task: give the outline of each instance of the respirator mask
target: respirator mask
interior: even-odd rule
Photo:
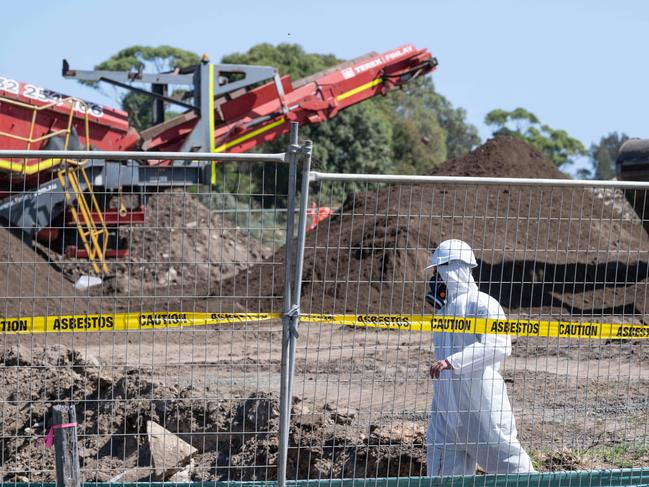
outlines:
[[[441,278],[437,271],[434,276],[430,278],[429,285],[429,292],[425,295],[426,302],[432,306],[436,311],[440,309],[444,306],[446,302],[447,290],[446,285]]]

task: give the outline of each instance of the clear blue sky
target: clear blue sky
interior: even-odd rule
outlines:
[[[60,76],[61,61],[65,56],[74,68],[89,69],[122,48],[135,44],[155,45],[168,44],[209,55],[215,61],[227,52],[242,51],[259,42],[296,42],[310,52],[331,53],[346,60],[372,50],[384,51],[412,41],[417,47],[427,47],[440,61],[434,80],[439,91],[468,112],[468,120],[478,126],[484,140],[490,132],[481,124],[485,114],[493,108],[513,109],[519,105],[535,113],[545,124],[564,129],[587,145],[610,131],[622,131],[632,136],[649,136],[649,66],[647,59],[649,23],[649,2],[638,0],[573,0],[411,1],[407,0],[241,1],[210,0],[152,1],[31,0],[27,9],[21,2],[3,2],[2,46],[0,50],[0,74],[114,106],[115,102]]]

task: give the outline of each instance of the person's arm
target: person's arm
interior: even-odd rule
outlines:
[[[491,334],[484,334],[480,336],[480,341],[474,343],[466,347],[462,350],[446,358],[452,369],[454,374],[460,374],[482,369],[488,366],[492,366],[502,361],[511,354],[511,339],[509,335]],[[478,313],[478,317],[491,318],[504,318],[504,313],[498,305],[499,310],[495,313]]]

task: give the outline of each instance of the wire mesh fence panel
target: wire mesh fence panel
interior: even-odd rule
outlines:
[[[544,184],[470,184],[461,180],[422,184],[380,184],[359,176],[356,181],[332,180],[322,172],[310,187],[317,206],[333,208],[332,216],[312,229],[306,237],[300,331],[296,368],[288,478],[366,478],[487,473],[506,473],[641,466],[649,463],[649,355],[646,313],[649,237],[622,191],[614,186]],[[447,239],[460,239],[472,247],[478,264],[462,278],[461,265],[439,269],[448,286],[445,307],[436,311],[426,300],[434,273],[430,268],[432,251]],[[467,316],[496,319],[485,323],[491,333],[475,333],[460,318]],[[601,323],[630,324],[611,338],[598,338]],[[431,363],[445,359],[453,370],[442,369],[437,379],[431,379]],[[628,190],[630,200],[645,198],[645,190]],[[431,315],[451,317],[456,320],[434,322]],[[532,336],[539,327],[551,336]]]
[[[0,279],[2,346],[0,366],[0,472],[4,481],[35,482],[55,480],[54,450],[44,445],[44,438],[51,427],[50,408],[59,403],[76,407],[81,476],[83,481],[216,480],[271,480],[276,478],[281,331],[282,293],[261,285],[264,279],[283,285],[283,250],[288,218],[287,201],[294,196],[287,183],[288,166],[275,157],[276,162],[242,161],[217,163],[214,188],[200,183],[210,171],[211,162],[200,164],[179,161],[85,160],[10,159],[13,170],[1,173]]]
[[[308,205],[303,186],[301,215],[308,228],[302,261],[298,248],[287,267],[285,244],[298,235],[295,211],[296,189],[282,154],[262,160],[199,163],[99,156],[85,160],[70,158],[10,158],[1,165],[0,234],[0,326],[2,330],[0,468],[4,481],[38,482],[55,480],[54,453],[44,440],[66,427],[76,430],[82,481],[279,481],[281,392],[287,389],[286,336],[297,341],[297,362],[291,386],[287,479],[407,477],[475,472],[477,466],[494,473],[529,470],[520,459],[529,454],[533,468],[543,471],[638,466],[648,464],[649,374],[645,319],[649,237],[633,208],[644,208],[645,190],[622,190],[604,186],[446,181],[415,185],[329,181],[321,174]],[[466,241],[476,253],[478,266],[454,284],[481,290],[491,331],[484,342],[464,328],[478,309],[449,308],[458,291],[448,287],[445,309],[435,311],[425,296],[432,293],[431,251],[449,237]],[[286,309],[285,278],[302,262],[304,276],[299,285],[301,309]],[[56,405],[73,405],[77,424],[51,424],[51,408]],[[603,323],[623,323],[625,328],[610,328],[624,337],[597,338]],[[430,379],[432,362],[450,359],[439,379]],[[297,336],[286,326],[299,310],[303,320]],[[550,331],[549,336],[532,336],[536,326]],[[476,342],[483,346],[480,361],[475,358]]]

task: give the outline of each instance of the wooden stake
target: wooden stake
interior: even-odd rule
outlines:
[[[65,426],[77,423],[75,406],[59,405],[52,406],[52,419],[51,426],[54,430],[57,483],[57,487],[81,487],[81,480],[78,451],[77,432],[77,426]],[[64,427],[57,427],[57,425],[64,425]]]

